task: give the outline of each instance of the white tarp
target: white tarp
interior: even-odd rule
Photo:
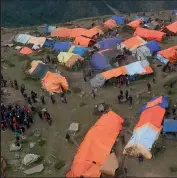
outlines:
[[[14,41],[20,43],[26,44],[30,38],[31,36],[27,34],[19,34],[15,36]]]

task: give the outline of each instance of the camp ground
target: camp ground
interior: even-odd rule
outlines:
[[[130,14],[115,13],[108,16],[99,17],[95,20],[91,18],[56,24],[51,23],[33,27],[24,27],[12,29],[2,28],[1,65],[1,113],[4,118],[1,123],[1,154],[8,164],[3,172],[8,177],[14,176],[19,177],[27,176],[48,177],[108,177],[177,177],[176,153],[177,141],[177,61],[176,10],[161,12],[150,12]]]

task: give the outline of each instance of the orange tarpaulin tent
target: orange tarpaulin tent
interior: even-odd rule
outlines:
[[[72,30],[67,28],[57,28],[51,32],[51,37],[68,38],[69,38],[71,34]]]
[[[21,54],[23,54],[27,55],[32,53],[33,52],[30,48],[26,47],[23,47],[20,51]]]
[[[145,124],[149,123],[155,126],[156,127],[161,128],[162,122],[164,117],[165,111],[165,109],[157,105],[158,106],[156,106],[149,108],[142,112],[142,114],[140,116],[139,122],[137,124],[135,128],[135,129],[141,127]]]
[[[42,85],[43,88],[49,92],[54,93],[61,93],[62,91],[61,85],[66,91],[70,88],[69,87],[68,83],[66,79],[66,78],[60,75],[54,74],[56,73],[48,72],[47,72],[45,76],[41,81]]]
[[[140,46],[141,46],[147,43],[147,42],[138,36],[134,36],[134,37],[128,39],[123,42],[123,46],[124,44],[129,50],[133,50]]]
[[[135,29],[141,25],[143,21],[142,19],[139,19],[135,20],[127,24],[129,26]]]
[[[153,73],[153,69],[149,66],[145,66],[144,69],[147,71],[145,72],[140,74],[140,75],[144,75],[151,74]]]
[[[82,33],[82,36],[89,37],[87,38],[92,38],[96,35],[99,34],[98,30],[94,28],[93,28],[91,29],[90,29]]]
[[[93,44],[93,40],[92,39],[80,36],[78,38],[77,36],[74,42],[75,45],[79,45],[84,47],[88,47],[92,42]]]
[[[134,35],[135,35],[139,36],[148,40],[151,40],[162,41],[163,37],[167,34],[166,33],[154,30],[151,30],[143,28],[138,27],[134,33]]]
[[[82,28],[75,28],[71,30],[70,38],[75,38],[79,36],[83,33],[88,31],[88,29]]]
[[[107,71],[100,74],[107,80],[111,79],[109,78],[118,77],[119,76],[128,74],[128,73],[125,67],[123,66],[121,67],[120,67],[113,69]]]
[[[173,23],[167,26],[166,25],[166,29],[167,29],[172,32],[176,34],[177,34],[177,21]]]
[[[106,157],[109,155],[113,145],[119,133],[122,128],[123,119],[118,115],[112,111],[110,111],[107,113],[102,115],[100,119],[91,128],[86,135],[78,150],[77,154],[75,155],[73,163],[70,172],[67,173],[66,177],[81,177],[79,176],[88,177],[100,177],[101,173],[100,170],[100,166],[104,164]]]
[[[114,20],[110,19],[105,22],[104,23],[104,27],[107,29],[112,29],[117,27],[117,24]]]
[[[163,50],[159,51],[158,54],[159,54],[165,58],[169,60],[169,62],[173,63],[176,62],[177,62],[177,46],[176,46]]]

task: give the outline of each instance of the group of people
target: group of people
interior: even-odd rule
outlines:
[[[122,102],[123,101],[127,103],[128,101],[130,106],[131,104],[132,106],[133,100],[132,96],[129,95],[129,91],[127,89],[125,92],[125,96],[123,90],[120,90],[120,93],[117,98],[118,99],[118,103],[121,104]],[[125,99],[125,100],[124,101],[124,99]]]

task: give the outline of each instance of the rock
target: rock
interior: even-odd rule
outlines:
[[[29,165],[33,163],[38,160],[40,156],[38,155],[32,154],[28,154],[24,157],[23,162],[24,165]]]
[[[73,131],[74,133],[77,132],[79,129],[79,123],[72,123],[68,129],[68,131],[72,133]]]
[[[41,172],[44,168],[43,164],[41,164],[39,165],[29,169],[28,169],[23,172],[28,175]]]
[[[20,154],[18,153],[16,153],[14,157],[14,159],[19,159],[20,158]]]
[[[30,144],[30,148],[32,148],[37,144],[34,142],[30,142],[29,146]]]
[[[99,104],[98,106],[98,110],[99,112],[103,112],[105,109],[103,104]]]
[[[14,144],[16,143],[12,143],[10,146],[10,151],[19,151],[21,148],[22,146],[21,143],[19,147]]]
[[[20,160],[10,160],[9,159],[8,164],[18,166],[20,166],[21,162],[20,164]]]

